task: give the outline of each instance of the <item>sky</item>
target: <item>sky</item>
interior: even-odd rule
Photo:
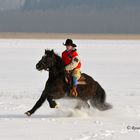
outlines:
[[[98,33],[107,34],[109,33],[114,34],[140,34],[140,0],[52,0],[0,0],[0,32],[40,32],[63,33]]]

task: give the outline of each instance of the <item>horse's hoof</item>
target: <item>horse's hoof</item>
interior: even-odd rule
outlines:
[[[29,117],[32,115],[28,110],[27,112],[24,113]]]
[[[55,101],[52,101],[50,105],[51,108],[57,108],[58,106]]]

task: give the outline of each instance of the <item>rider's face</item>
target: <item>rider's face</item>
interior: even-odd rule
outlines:
[[[70,45],[69,45],[67,46],[66,47],[66,48],[68,51],[73,49],[74,48]]]

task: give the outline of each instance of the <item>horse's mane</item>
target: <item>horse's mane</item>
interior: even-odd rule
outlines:
[[[56,67],[60,70],[64,70],[65,66],[63,60],[62,59],[58,54],[54,53],[56,61]]]

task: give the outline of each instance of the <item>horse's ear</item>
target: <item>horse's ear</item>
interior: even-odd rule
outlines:
[[[45,54],[47,54],[47,50],[45,48]]]
[[[52,48],[51,52],[52,56],[54,54],[54,50]]]

